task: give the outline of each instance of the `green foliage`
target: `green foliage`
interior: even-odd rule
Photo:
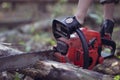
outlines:
[[[56,44],[55,40],[52,39],[51,38],[49,42],[51,46],[54,46]]]
[[[2,8],[10,8],[11,7],[11,3],[7,2],[3,2],[1,5]]]
[[[114,32],[120,31],[120,28],[119,27],[115,27],[114,30]]]
[[[43,33],[45,34],[41,33],[37,34],[39,33],[35,34],[33,40],[36,42],[42,42],[46,44],[46,43],[51,45],[55,45],[55,41],[50,37],[48,36],[50,36],[49,33]]]
[[[98,17],[97,16],[97,21],[100,25],[101,24],[103,20],[103,17],[102,6],[97,4],[95,6],[95,11]]]
[[[108,48],[106,48],[105,47],[104,52],[109,53],[112,51]]]
[[[95,19],[95,21],[97,24],[101,24],[103,20],[103,13],[101,7],[102,9],[102,6],[97,4],[94,4],[93,7],[94,7],[91,14],[90,12],[89,15],[91,18]]]
[[[92,13],[88,15],[97,21],[96,22],[97,24],[101,24],[102,22],[102,17],[101,16],[97,14]]]
[[[31,50],[31,46],[26,46],[25,51],[28,52]]]
[[[116,56],[116,57],[120,59],[120,56]]]
[[[55,17],[60,15],[66,11],[64,11],[64,7],[65,3],[69,0],[59,0],[53,8],[53,12],[52,17]]]
[[[67,2],[69,0],[59,0],[58,2],[59,4],[63,4]]]
[[[114,78],[114,80],[120,80],[120,75],[116,75]]]
[[[20,80],[19,75],[16,71],[16,73],[14,79],[15,80]]]
[[[115,25],[113,34],[112,38],[116,43],[116,47],[119,48],[120,46],[120,38],[118,34],[120,34],[120,27],[118,27]]]
[[[33,24],[33,27],[30,28],[30,32],[31,34],[35,32],[35,29]]]
[[[19,40],[19,44],[24,46],[25,44],[25,42],[21,40],[20,42]]]

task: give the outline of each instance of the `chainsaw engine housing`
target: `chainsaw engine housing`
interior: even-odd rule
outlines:
[[[82,44],[77,34],[75,33],[71,35],[70,39],[67,39],[62,37],[57,39],[57,41],[59,45],[58,44],[57,49],[59,49],[59,52],[62,54],[59,58],[59,60],[62,62],[71,62],[76,65],[82,67],[83,65],[83,59],[84,61],[83,57],[84,53],[83,52]],[[88,44],[89,48],[89,56],[90,60],[89,69],[91,69],[99,62],[100,64],[103,60],[98,53],[99,46],[101,45],[100,33],[89,29],[87,28],[80,28],[80,29],[84,34]],[[61,45],[62,47],[62,48],[58,46]]]
[[[87,27],[82,28],[82,26],[77,24],[78,22],[76,21],[75,17],[70,17],[66,18],[62,21],[58,20],[54,20],[53,22],[53,26],[52,27],[54,36],[57,41],[56,52],[62,54],[58,56],[57,56],[60,62],[69,62],[74,64],[80,67],[82,67],[86,69],[91,69],[97,64],[102,63],[105,58],[109,57],[114,56],[115,51],[116,47],[116,46],[115,42],[107,38],[102,38],[100,32],[95,31],[87,28]],[[107,53],[103,51],[106,47],[109,48],[110,49],[109,53],[105,54]],[[77,25],[75,26],[76,23]],[[105,47],[103,47],[104,45]]]

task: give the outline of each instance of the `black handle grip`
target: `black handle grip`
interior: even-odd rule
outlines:
[[[102,41],[102,45],[106,45],[112,47],[111,54],[110,56],[104,57],[107,58],[113,56],[114,56],[114,55],[116,48],[116,43],[112,40],[110,40],[103,38],[100,40]]]

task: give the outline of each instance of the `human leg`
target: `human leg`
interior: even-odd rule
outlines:
[[[115,4],[113,3],[108,3],[110,4],[104,4],[103,7],[104,14],[103,12],[104,18],[104,20],[108,19],[112,21],[115,21],[113,20],[114,8]]]
[[[112,3],[107,3],[103,4],[103,13],[104,21],[102,25],[101,31],[99,32],[101,32],[101,36],[104,37],[106,34],[112,36],[112,34],[114,26],[114,21],[113,17],[114,11],[114,5],[116,4]]]
[[[88,9],[93,0],[79,0],[76,14],[75,15],[76,18],[80,24],[83,24],[84,22],[84,20],[86,16]]]

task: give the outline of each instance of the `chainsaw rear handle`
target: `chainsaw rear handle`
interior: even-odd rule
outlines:
[[[114,55],[116,48],[116,43],[114,41],[103,38],[101,39],[102,45],[110,46],[112,48],[111,53],[112,54],[106,57],[103,58],[107,58],[110,57],[114,56]]]
[[[82,46],[84,54],[84,63],[83,68],[84,68],[88,69],[90,61],[89,62],[90,58],[89,60],[89,54],[87,41],[82,31],[79,29],[81,26],[77,21],[75,18],[76,17],[69,17],[67,18],[62,21],[57,20],[53,20],[53,26],[52,26],[54,37],[57,39],[61,37],[63,37],[69,39],[71,34],[75,32],[77,33],[79,37],[82,44]]]

